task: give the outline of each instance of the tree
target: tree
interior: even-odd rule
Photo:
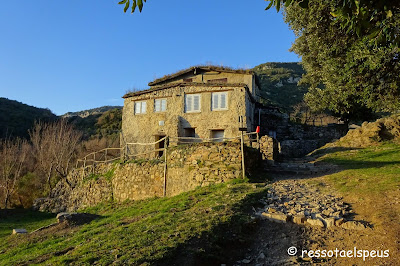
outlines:
[[[51,189],[53,179],[66,178],[72,165],[76,151],[82,135],[80,132],[75,130],[72,125],[68,124],[66,120],[64,119],[48,124],[40,122],[36,123],[32,131],[29,132],[30,134],[33,150],[33,155],[36,160],[38,171],[45,179],[49,189]]]
[[[307,8],[303,8],[298,5],[291,5],[285,8],[285,20],[293,30],[297,37],[291,49],[302,57],[302,64],[306,71],[299,83],[311,85],[309,92],[304,99],[314,111],[320,111],[326,109],[347,120],[357,116],[369,114],[373,111],[391,111],[400,110],[400,92],[399,88],[400,82],[399,47],[391,45],[383,45],[377,46],[373,44],[368,36],[359,36],[355,34],[349,34],[347,30],[342,27],[341,22],[331,15],[331,6],[328,1],[322,1],[310,0]],[[400,15],[396,14],[396,25],[400,26]]]
[[[329,14],[332,19],[338,21],[341,27],[348,35],[355,35],[359,37],[366,37],[370,40],[374,41],[376,45],[390,45],[399,46],[400,42],[400,31],[397,23],[397,19],[400,12],[400,1],[396,0],[371,0],[367,1],[353,0],[337,0],[333,1],[321,0],[329,9]],[[309,9],[312,1],[308,0],[267,0],[270,2],[266,9],[267,10],[274,6],[279,11],[282,5],[286,8],[296,6],[305,9]]]
[[[3,197],[5,209],[7,209],[9,205],[11,197],[17,188],[18,182],[23,175],[23,171],[25,166],[25,161],[27,157],[29,146],[27,142],[18,138],[14,140],[10,140],[8,137],[0,142],[0,191],[4,191],[2,192]]]

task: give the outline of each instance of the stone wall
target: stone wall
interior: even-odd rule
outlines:
[[[260,148],[260,152],[262,155],[262,159],[267,161],[268,162],[272,162],[276,160],[278,156],[279,150],[278,141],[275,139],[271,137],[267,136],[262,136],[259,141]]]
[[[290,122],[288,114],[280,113],[277,109],[271,108],[265,108],[258,111],[256,115],[260,112],[260,125],[261,130],[260,135],[273,135],[279,143],[279,148],[274,151],[280,155],[273,158],[277,159],[281,159],[297,157],[301,157],[326,144],[327,143],[340,138],[347,133],[347,129],[345,125],[337,124],[333,124],[325,126],[317,126],[298,124]],[[264,156],[271,157],[272,149],[267,148],[269,155],[264,154]],[[265,143],[266,148],[269,144]]]
[[[164,179],[165,163],[163,159],[133,161],[124,163],[104,164],[97,165],[94,169],[90,167],[73,171],[68,177],[66,181],[60,181],[51,193],[50,198],[38,199],[35,203],[34,208],[43,211],[57,212],[66,211],[74,211],[81,208],[95,205],[103,201],[114,200],[120,202],[126,200],[138,200],[153,197],[162,197],[164,193]],[[225,182],[229,180],[242,177],[240,142],[229,142],[225,143],[199,143],[168,148],[167,157],[166,180],[166,195],[171,196],[194,189],[199,186],[206,186],[211,184]],[[260,159],[258,151],[250,148],[245,148],[245,156],[246,168],[250,174],[251,170],[257,168]]]

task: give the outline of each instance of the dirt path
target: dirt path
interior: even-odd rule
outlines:
[[[372,222],[378,221],[374,217],[374,206],[378,207],[385,202],[358,202],[349,197],[343,197],[335,192],[324,180],[324,176],[318,177],[314,175],[275,175],[271,187],[264,199],[264,208],[255,210],[255,216],[258,221],[259,226],[253,237],[252,243],[243,258],[230,263],[237,265],[308,265],[312,264],[331,265],[400,265],[400,231],[398,220],[387,221],[377,226]],[[325,224],[332,217],[336,220],[343,217],[347,220],[356,220],[358,225],[345,229],[343,224]],[[309,224],[307,218],[314,219],[325,221],[323,226]],[[300,224],[293,223],[293,217],[305,214],[308,215],[304,221],[296,220]],[[306,252],[319,250],[321,256],[310,258]],[[279,217],[273,213],[288,214],[291,221],[284,222],[279,220],[285,220],[284,216]],[[295,256],[289,256],[287,251],[294,252],[294,247],[298,250]],[[323,259],[323,249],[327,253]]]

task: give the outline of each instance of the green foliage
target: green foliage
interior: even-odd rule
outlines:
[[[90,173],[89,175],[84,178],[84,182],[88,182],[94,180],[92,181],[97,181],[101,176],[101,174],[95,173]]]
[[[0,261],[6,265],[20,264],[28,261],[33,264],[39,263],[50,264],[93,264],[108,265],[114,263],[118,265],[142,265],[157,264],[168,265],[167,261],[179,252],[183,254],[195,252],[200,258],[206,256],[221,256],[220,248],[221,241],[231,241],[236,233],[241,238],[246,237],[245,232],[241,234],[241,228],[250,219],[247,213],[254,206],[265,191],[264,186],[257,188],[251,184],[245,183],[228,183],[201,188],[169,198],[157,198],[121,203],[109,202],[84,210],[86,212],[101,215],[101,218],[97,219],[86,225],[72,229],[66,229],[50,234],[33,235],[28,238],[14,238],[6,235],[12,233],[6,230],[4,235],[0,239]],[[193,245],[184,245],[193,239],[198,245],[193,252]],[[27,227],[22,222],[19,227]],[[63,254],[62,250],[69,250]]]
[[[32,128],[35,121],[51,122],[56,120],[57,116],[55,115],[48,109],[39,108],[31,106],[12,100],[5,98],[0,98],[0,138],[11,137],[29,138],[28,130]]]
[[[295,32],[297,38],[292,48],[302,59],[302,63],[306,71],[300,83],[311,85],[310,92],[306,95],[305,100],[314,111],[330,110],[336,115],[346,119],[369,114],[373,111],[395,111],[400,109],[400,92],[399,88],[400,82],[399,51],[398,47],[383,46],[377,47],[372,44],[367,36],[361,37],[349,33],[342,26],[339,20],[332,18],[331,7],[327,1],[314,1],[309,1],[308,9],[305,9],[295,5],[285,8],[285,20]],[[395,23],[400,24],[398,15]]]
[[[84,138],[87,139],[95,137],[104,137],[115,136],[119,137],[119,133],[121,129],[122,123],[122,108],[117,108],[109,109],[109,105],[104,107],[102,107],[75,113],[68,113],[68,122],[73,124],[76,128],[84,133]]]
[[[98,119],[96,125],[97,134],[104,136],[115,134],[120,132],[122,125],[122,109],[117,108],[104,112]]]
[[[397,21],[400,10],[400,1],[377,0],[371,1],[345,0],[329,1],[325,0],[320,2],[325,4],[328,8],[329,19],[338,22],[340,27],[346,34],[362,38],[366,37],[369,43],[373,43],[376,47],[380,46],[385,47],[390,46],[392,47],[399,46],[400,42],[399,30]],[[305,0],[267,0],[270,2],[266,9],[267,10],[275,6],[278,12],[282,5],[287,8],[294,8],[310,9],[313,1]],[[310,14],[314,16],[319,14]]]
[[[39,180],[40,180],[36,173],[29,172],[26,174],[19,180],[17,193],[18,195],[19,200],[22,207],[28,208],[32,206],[34,200],[38,198],[42,197],[46,194],[43,188],[43,186]]]
[[[114,175],[115,169],[114,167],[113,169],[111,169],[108,171],[103,175],[104,177],[107,181],[111,181]]]
[[[131,5],[130,4],[130,0],[123,0],[117,3],[123,5],[124,5],[124,12],[126,12],[129,8],[131,6],[131,12],[132,14],[136,9],[136,7],[138,7],[140,12],[142,11],[143,5],[143,1],[146,2],[146,0],[132,0],[132,5]]]

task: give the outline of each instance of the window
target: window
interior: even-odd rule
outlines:
[[[213,79],[207,80],[207,83],[227,83],[227,78],[223,78],[219,79]]]
[[[224,130],[211,130],[211,138],[212,138],[214,142],[222,142],[224,139]]]
[[[185,97],[185,112],[200,112],[201,105],[200,103],[201,99],[201,95],[199,94],[186,94]]]
[[[212,100],[211,108],[213,111],[216,110],[226,110],[228,109],[227,102],[227,92],[214,92],[216,93],[212,93],[212,97],[211,102]]]
[[[193,82],[193,78],[186,78],[188,79],[183,79],[183,82]]]
[[[135,114],[145,114],[146,112],[146,102],[144,101],[138,101],[140,102],[135,102]]]
[[[167,100],[165,99],[155,99],[154,104],[154,112],[165,112],[167,107],[166,104],[167,106]]]

